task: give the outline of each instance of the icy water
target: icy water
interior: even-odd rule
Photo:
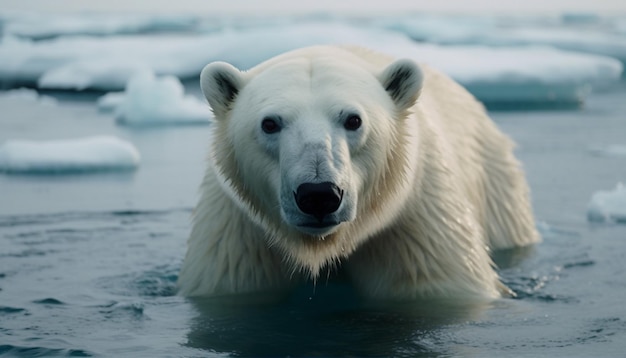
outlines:
[[[91,98],[67,97],[54,106],[1,98],[0,142],[10,138],[50,139],[105,134],[117,135],[134,143],[142,154],[142,164],[136,172],[38,176],[0,174],[0,355],[15,357],[94,356],[121,357],[292,356],[384,356],[429,357],[452,356],[488,357],[499,356],[623,356],[626,348],[626,225],[587,223],[586,208],[593,191],[612,189],[617,182],[626,180],[626,158],[595,156],[589,149],[612,144],[626,144],[626,87],[593,95],[583,109],[548,111],[500,111],[491,113],[498,125],[518,142],[517,156],[523,161],[532,190],[535,213],[545,242],[532,249],[496,253],[502,278],[519,296],[515,299],[503,299],[483,307],[450,307],[424,302],[374,306],[359,301],[346,287],[332,284],[304,287],[283,303],[240,303],[185,299],[176,295],[176,279],[185,251],[191,212],[203,170],[208,126],[133,129],[116,126],[111,116],[98,113]]]

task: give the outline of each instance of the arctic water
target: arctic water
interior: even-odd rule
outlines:
[[[185,252],[192,211],[204,169],[210,125],[136,127],[120,125],[112,114],[98,111],[94,93],[42,92],[55,98],[0,95],[0,143],[16,138],[38,140],[106,135],[117,136],[133,144],[142,156],[137,170],[57,173],[0,173],[0,355],[14,357],[96,356],[113,357],[324,356],[474,357],[519,356],[622,356],[626,350],[626,225],[619,222],[590,222],[587,217],[588,205],[594,192],[613,189],[619,181],[626,181],[626,156],[606,149],[626,144],[626,85],[618,83],[589,95],[581,107],[490,110],[493,120],[518,143],[516,154],[523,164],[532,191],[533,207],[543,242],[533,248],[493,253],[502,279],[518,295],[481,306],[444,306],[430,301],[373,305],[362,301],[343,285],[322,282],[301,288],[286,300],[272,304],[252,299],[245,303],[183,298],[176,294],[176,278]],[[196,81],[187,81],[185,90],[200,98]]]

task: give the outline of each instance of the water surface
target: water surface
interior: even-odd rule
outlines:
[[[517,154],[523,162],[533,194],[533,204],[544,242],[531,249],[495,253],[503,280],[517,293],[517,298],[500,300],[485,306],[448,307],[431,303],[372,305],[361,301],[346,287],[333,283],[304,287],[283,302],[241,304],[177,297],[175,283],[184,254],[190,219],[204,165],[208,126],[138,130],[116,126],[111,117],[97,113],[91,101],[64,99],[57,106],[45,107],[4,100],[0,140],[28,135],[30,139],[112,134],[131,140],[144,156],[140,169],[133,173],[32,176],[0,175],[0,355],[23,357],[30,356],[193,357],[216,356],[477,356],[621,356],[626,350],[626,263],[626,225],[587,223],[585,209],[593,191],[613,188],[617,182],[626,180],[626,158],[593,156],[588,148],[626,142],[626,89],[594,95],[583,109],[554,111],[504,111],[491,113],[499,126],[519,143]]]

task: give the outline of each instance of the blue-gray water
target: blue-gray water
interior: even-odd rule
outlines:
[[[50,139],[110,133],[132,141],[142,153],[142,164],[136,172],[45,176],[0,175],[0,355],[24,357],[37,356],[183,357],[226,356],[477,356],[622,356],[626,350],[626,225],[587,223],[586,208],[593,191],[612,189],[617,182],[626,180],[626,158],[594,156],[588,148],[626,142],[626,87],[592,95],[583,109],[492,112],[493,119],[519,143],[517,154],[524,164],[532,191],[535,213],[545,241],[533,249],[496,253],[503,280],[519,295],[517,299],[504,299],[484,307],[448,307],[427,303],[370,306],[361,302],[344,287],[332,284],[303,288],[286,302],[267,304],[240,304],[187,299],[176,296],[175,280],[184,254],[192,209],[203,170],[208,127],[177,127],[134,129],[116,126],[111,116],[97,113],[93,101],[67,95],[57,106],[41,106],[8,99],[1,99],[0,143],[9,138]]]

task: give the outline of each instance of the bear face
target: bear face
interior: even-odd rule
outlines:
[[[343,253],[347,255],[376,228],[371,228],[372,223],[383,223],[380,219],[372,220],[373,216],[381,214],[371,207],[390,209],[401,205],[392,203],[392,196],[381,196],[380,192],[400,194],[402,179],[392,180],[389,174],[402,178],[403,170],[389,168],[389,161],[379,159],[402,155],[399,144],[402,140],[402,122],[411,106],[415,103],[422,85],[422,75],[418,66],[410,60],[399,60],[390,64],[381,72],[352,54],[337,48],[337,52],[329,55],[327,47],[317,53],[309,48],[304,56],[297,51],[278,57],[247,72],[242,72],[228,64],[219,62],[207,65],[201,75],[202,90],[214,111],[217,120],[213,143],[214,163],[222,184],[244,211],[267,232],[271,243],[281,248],[293,262],[315,275],[319,269]],[[380,188],[397,182],[398,188]]]

